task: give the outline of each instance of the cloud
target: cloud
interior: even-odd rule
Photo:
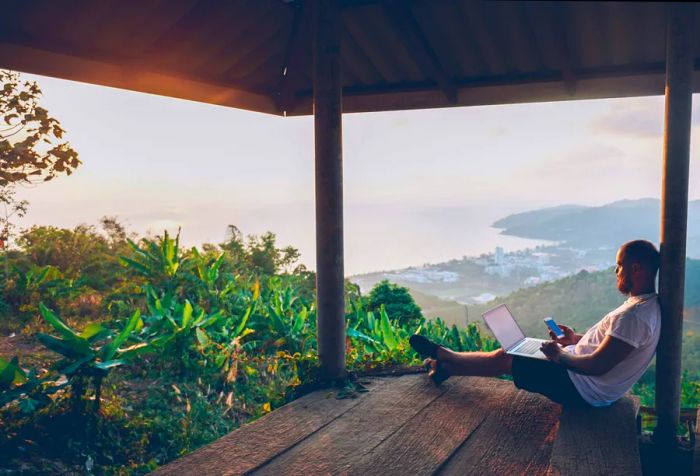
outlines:
[[[628,100],[624,102],[617,102],[604,114],[592,120],[589,126],[590,132],[625,136],[637,138],[658,138],[663,134],[664,126],[664,116],[663,101],[659,101],[659,98],[641,98],[634,100]]]
[[[553,203],[587,203],[611,201],[623,198],[654,195],[654,184],[660,184],[660,180],[657,176],[660,168],[644,157],[615,146],[598,143],[593,143],[583,146],[579,146],[563,154],[546,156],[515,171],[505,181],[511,184],[522,184],[518,186],[511,186],[510,193],[519,191],[524,196],[536,195]]]
[[[183,224],[182,222],[166,218],[162,219],[156,220],[148,224],[146,228],[150,234],[159,234],[166,230],[172,234],[176,234]]]
[[[592,120],[588,127],[591,132],[645,139],[662,137],[664,132],[664,97],[650,97],[648,98],[638,98],[615,101],[608,111]],[[691,120],[693,126],[700,125],[700,95],[694,95]]]
[[[497,127],[489,129],[489,132],[492,136],[497,137],[503,136],[509,132],[508,128],[504,127]]]
[[[579,147],[562,156],[550,157],[543,158],[538,164],[533,164],[528,167],[534,174],[546,174],[550,176],[579,176],[604,170],[614,169],[627,166],[627,155],[624,151],[617,147],[603,144],[590,144],[590,145]]]

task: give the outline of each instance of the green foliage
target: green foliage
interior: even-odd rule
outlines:
[[[276,234],[268,232],[260,236],[249,235],[246,242],[237,227],[229,225],[227,231],[227,240],[219,246],[229,254],[230,264],[235,271],[243,271],[257,275],[270,276],[278,274],[295,263],[300,256],[299,251],[292,247],[277,248],[276,241]]]
[[[306,303],[289,282],[285,283],[279,277],[273,277],[268,280],[259,311],[253,315],[251,326],[256,332],[258,336],[270,336],[261,344],[265,347],[272,347],[292,353],[306,354],[316,347],[315,327],[316,323],[315,309],[312,303]]]
[[[76,412],[82,413],[87,382],[91,379],[95,393],[94,412],[99,410],[102,381],[113,368],[127,363],[130,358],[146,350],[148,344],[142,343],[126,348],[119,348],[124,344],[141,321],[138,309],[129,320],[124,328],[115,336],[111,330],[97,323],[89,323],[80,334],[71,328],[59,316],[40,303],[39,308],[42,316],[61,337],[38,332],[36,337],[44,346],[62,356],[62,359],[55,363],[52,368],[57,374],[65,376],[72,389],[72,396]]]
[[[0,408],[5,405],[12,402],[17,402],[18,407],[22,413],[31,413],[43,406],[49,404],[49,396],[59,390],[61,386],[52,381],[46,376],[39,377],[34,369],[27,371],[20,366],[18,357],[14,357],[11,361],[0,359]]]
[[[399,326],[397,320],[392,321],[387,314],[386,309],[382,306],[379,311],[379,317],[375,317],[375,313],[371,311],[366,311],[359,309],[349,316],[347,330],[347,334],[351,340],[350,357],[365,367],[371,367],[378,364],[406,363],[411,362],[411,357],[407,358],[408,350],[407,340],[416,329],[410,329],[407,325]]]
[[[375,285],[369,294],[368,303],[369,309],[374,312],[378,312],[383,305],[389,314],[397,320],[399,325],[409,324],[410,325],[418,325],[423,316],[421,310],[415,302],[408,289],[389,282],[388,280],[383,280]]]

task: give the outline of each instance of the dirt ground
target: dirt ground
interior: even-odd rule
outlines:
[[[20,364],[24,367],[32,367],[37,368],[46,367],[58,359],[57,355],[41,345],[34,337],[20,334],[0,335],[0,358],[9,360],[18,355]]]

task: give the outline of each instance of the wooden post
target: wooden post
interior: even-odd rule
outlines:
[[[655,441],[664,446],[676,445],[676,428],[679,422],[682,330],[682,321],[685,273],[690,141],[692,98],[693,59],[693,5],[677,4],[670,6],[667,26],[664,152],[660,250],[661,260],[659,279],[659,295],[662,317],[660,341],[657,349],[656,372],[656,410],[658,421],[654,434]]]
[[[317,306],[318,350],[322,374],[326,379],[337,380],[345,377],[345,327],[343,227],[342,154],[342,103],[340,49],[340,11],[336,0],[313,0],[313,79],[315,154],[316,243],[317,251]]]

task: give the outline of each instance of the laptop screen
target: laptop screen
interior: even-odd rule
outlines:
[[[525,337],[506,305],[502,304],[495,308],[486,312],[482,315],[486,323],[503,348],[507,350],[519,341]]]

